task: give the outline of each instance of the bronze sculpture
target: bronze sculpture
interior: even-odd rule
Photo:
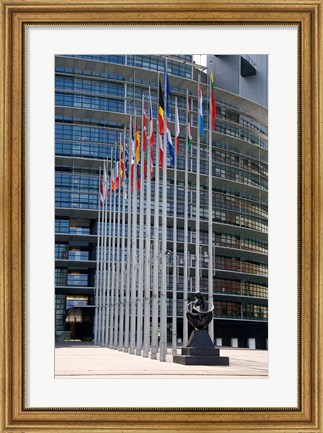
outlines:
[[[209,335],[207,329],[208,325],[213,321],[213,311],[214,307],[212,302],[207,301],[201,292],[196,292],[194,296],[195,300],[188,304],[186,314],[189,323],[195,328],[192,333],[186,346],[181,349],[181,355],[173,355],[173,362],[185,365],[214,365],[229,366],[229,357],[220,357],[220,350],[214,347],[214,344]]]
[[[213,317],[213,311],[214,307],[212,303],[206,300],[204,296],[201,292],[196,292],[194,296],[195,297],[195,301],[188,304],[186,314],[187,318],[189,322],[195,329],[202,330],[207,328]]]

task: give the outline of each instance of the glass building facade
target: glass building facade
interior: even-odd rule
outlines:
[[[98,216],[99,171],[107,157],[112,158],[112,150],[134,113],[141,117],[142,95],[147,95],[150,86],[153,106],[153,115],[156,120],[158,105],[157,101],[159,73],[164,74],[165,60],[164,56],[130,56],[103,55],[99,56],[57,56],[55,62],[55,257],[56,340],[70,339],[93,340],[93,332]],[[247,347],[254,341],[255,347],[265,349],[267,345],[268,316],[268,169],[267,109],[227,90],[216,88],[217,117],[215,131],[212,136],[212,218],[213,224],[212,243],[214,247],[213,295],[214,299],[214,338],[217,345]],[[172,200],[174,188],[171,163],[168,168],[167,214],[169,218],[167,233],[168,246],[172,251],[173,231],[171,219],[176,204],[177,226],[177,269],[173,271],[171,255],[168,260],[167,283],[168,326],[170,336],[173,277],[177,282],[177,318],[178,342],[182,339],[183,308],[184,206],[184,186],[187,89],[192,97],[193,129],[193,144],[189,149],[188,227],[189,277],[189,299],[193,299],[195,290],[196,188],[194,177],[197,171],[196,156],[197,103],[197,77],[200,71],[202,83],[208,81],[208,71],[195,64],[191,55],[168,56],[167,67],[171,86],[170,105],[170,123],[173,134],[175,117],[174,107],[177,96],[181,132],[180,149],[177,161],[177,203]],[[206,133],[200,144],[200,291],[208,293],[208,146]],[[154,181],[152,181],[152,201],[154,197]],[[205,103],[205,116],[209,114]]]

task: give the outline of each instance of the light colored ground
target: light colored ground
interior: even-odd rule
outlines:
[[[55,350],[55,378],[73,377],[77,378],[81,377],[102,378],[134,377],[167,378],[210,376],[223,377],[227,378],[240,376],[245,378],[256,377],[262,377],[266,378],[268,375],[268,351],[264,350],[241,349],[225,348],[221,349],[220,355],[230,357],[230,366],[186,366],[178,364],[172,362],[171,350],[169,348],[165,363],[150,359],[116,350],[95,346],[91,343],[69,342],[71,343],[57,343]]]

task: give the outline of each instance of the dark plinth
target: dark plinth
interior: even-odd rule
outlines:
[[[178,363],[184,365],[216,365],[229,366],[229,357],[220,357],[220,350],[215,348],[209,335],[207,330],[199,330],[195,329],[192,333],[189,339],[188,343],[186,347],[182,349],[182,355],[175,355],[173,358],[173,362]]]

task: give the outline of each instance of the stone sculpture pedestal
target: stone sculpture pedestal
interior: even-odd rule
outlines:
[[[215,348],[209,335],[207,330],[202,330],[194,329],[189,339],[188,343],[186,347],[181,349],[182,353],[181,355],[175,355],[173,358],[173,362],[178,363],[184,365],[208,365],[229,366],[229,357],[220,357],[220,350]]]

